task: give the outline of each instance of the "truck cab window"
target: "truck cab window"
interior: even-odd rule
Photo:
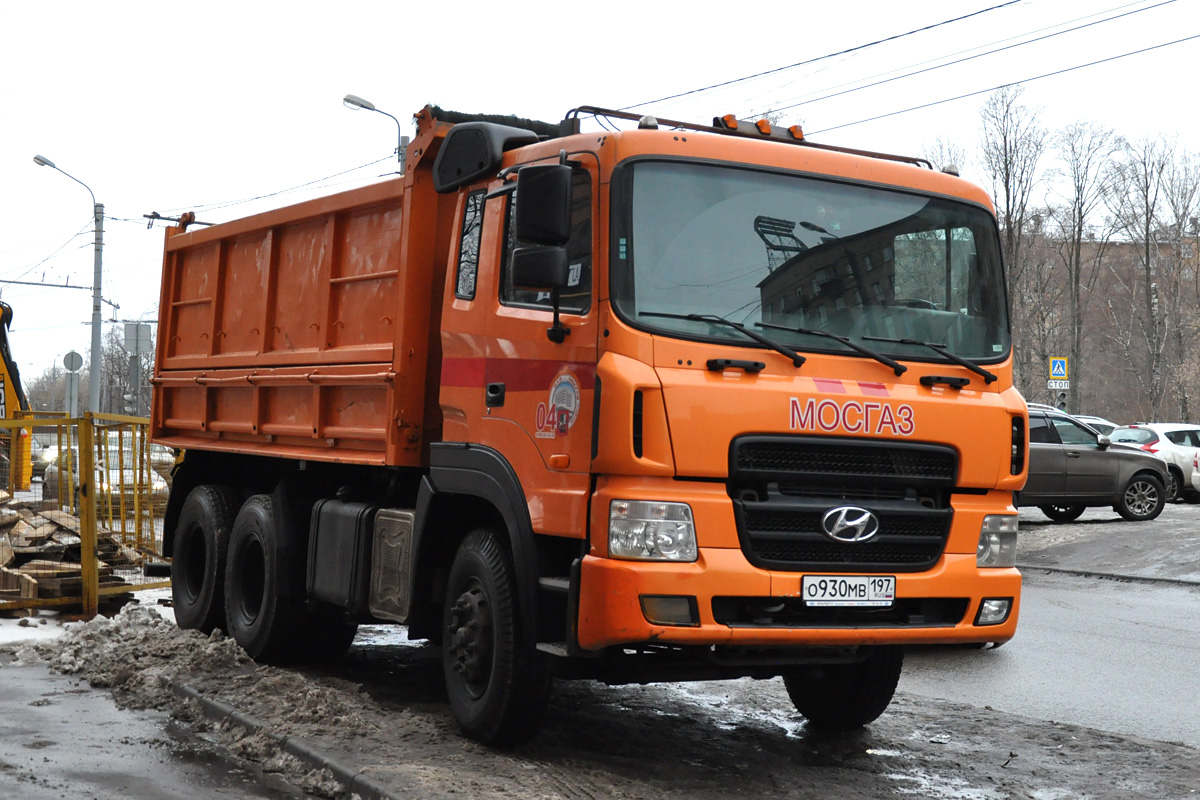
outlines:
[[[573,186],[571,233],[567,248],[570,272],[568,288],[560,292],[560,310],[567,313],[584,314],[590,308],[592,287],[591,181],[587,170],[577,169],[573,175]],[[517,192],[510,194],[506,213],[500,287],[500,302],[505,305],[551,309],[550,292],[521,289],[513,286],[511,276],[511,258],[513,250],[523,244],[515,238],[515,206],[518,201]]]
[[[462,222],[456,281],[455,296],[461,299],[474,299],[479,258],[479,248],[483,216],[485,190],[471,192],[466,198]]]

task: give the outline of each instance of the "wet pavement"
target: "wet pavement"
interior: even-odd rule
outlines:
[[[10,663],[0,667],[0,797],[24,800],[47,800],[96,798],[130,800],[207,800],[214,797],[280,799],[307,796],[277,777],[243,769],[227,761],[219,750],[170,720],[165,713],[118,709],[108,692],[94,689],[80,679],[51,672],[45,665],[14,666]]]

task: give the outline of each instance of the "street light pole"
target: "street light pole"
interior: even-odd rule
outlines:
[[[390,118],[396,123],[398,130],[398,144],[396,151],[401,174],[404,170],[404,161],[409,140],[403,133],[403,127],[400,121],[392,115],[377,108],[371,102],[353,94],[346,94],[343,100],[343,104],[352,110],[362,109],[374,111]]]
[[[93,306],[91,322],[91,346],[89,386],[89,410],[95,413],[99,412],[101,372],[101,304],[103,233],[104,205],[97,202],[91,189],[83,182],[59,168],[51,161],[40,155],[35,155],[34,162],[41,166],[47,166],[63,174],[83,186],[90,194],[93,202],[95,235],[94,242],[94,265]]]

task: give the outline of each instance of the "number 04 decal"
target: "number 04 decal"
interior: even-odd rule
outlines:
[[[562,374],[556,378],[550,389],[548,402],[539,402],[536,411],[535,422],[537,438],[554,438],[566,436],[578,418],[581,401],[580,385],[572,374]]]

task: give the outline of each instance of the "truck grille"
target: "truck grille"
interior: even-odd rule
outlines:
[[[949,498],[957,473],[957,453],[949,447],[902,442],[892,443],[813,437],[748,436],[735,439],[730,450],[730,488],[742,549],[751,563],[764,568],[789,571],[913,572],[932,567],[943,553],[953,518]],[[844,542],[833,539],[822,529],[822,519],[828,510],[849,504],[870,511],[880,523],[878,533],[865,542]]]
[[[739,439],[733,444],[731,471],[749,479],[757,475],[769,475],[777,478],[805,476],[828,478],[835,476],[868,480],[906,481],[920,484],[946,482],[953,485],[957,470],[957,455],[951,448],[903,443],[885,444],[860,440],[844,440],[818,441],[805,437],[790,441],[758,436]]]

